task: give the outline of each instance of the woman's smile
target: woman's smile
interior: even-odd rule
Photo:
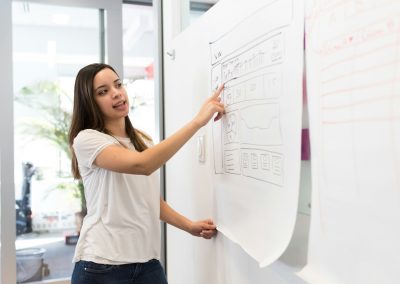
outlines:
[[[118,102],[114,104],[113,103],[113,108],[118,110],[125,111],[127,107],[126,101],[124,100]]]

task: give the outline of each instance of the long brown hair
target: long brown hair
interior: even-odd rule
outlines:
[[[109,65],[100,63],[95,63],[86,66],[79,71],[76,78],[74,90],[74,98],[72,119],[69,131],[69,144],[72,155],[72,173],[74,178],[78,179],[82,178],[79,171],[77,159],[72,147],[74,138],[78,135],[79,132],[85,129],[93,129],[107,134],[111,134],[105,127],[104,119],[102,114],[96,103],[94,98],[93,81],[97,73],[106,68],[110,69],[118,76],[117,72]],[[136,150],[141,152],[148,148],[143,139],[144,138],[151,141],[151,138],[134,128],[128,116],[125,116],[125,130]]]

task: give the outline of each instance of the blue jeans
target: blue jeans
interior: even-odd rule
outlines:
[[[137,263],[118,265],[99,264],[87,261],[80,261],[75,264],[74,270],[72,275],[71,284],[146,284],[167,284],[167,282],[164,271],[159,261],[155,259],[153,259],[145,263]]]

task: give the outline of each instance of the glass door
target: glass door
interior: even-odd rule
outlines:
[[[71,116],[74,81],[78,70],[88,64],[101,61],[104,57],[105,43],[102,34],[104,30],[104,10],[97,8],[68,7],[34,3],[14,1],[12,5],[13,45],[14,130],[14,164],[16,231],[17,236],[15,241],[17,270],[16,282],[29,282],[70,277],[73,269],[72,260],[79,229],[82,199],[78,183],[71,178],[70,161],[67,136]]]

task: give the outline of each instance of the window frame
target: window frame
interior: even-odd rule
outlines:
[[[0,242],[1,248],[0,252],[1,256],[0,269],[0,283],[16,283],[16,259],[15,248],[16,230],[15,226],[16,218],[15,214],[9,214],[15,211],[14,156],[14,133],[13,92],[12,29],[12,2],[18,0],[2,0],[0,3],[0,33],[2,34],[3,41],[0,47],[0,70],[1,100],[0,111],[1,115],[0,124],[0,190],[1,220]],[[25,2],[58,6],[64,6],[82,8],[90,8],[107,11],[105,19],[107,23],[106,35],[106,51],[107,63],[113,66],[120,75],[123,76],[122,13],[122,0],[116,0],[112,1],[106,0],[30,0]],[[62,284],[70,283],[70,278],[47,280],[46,283]]]

